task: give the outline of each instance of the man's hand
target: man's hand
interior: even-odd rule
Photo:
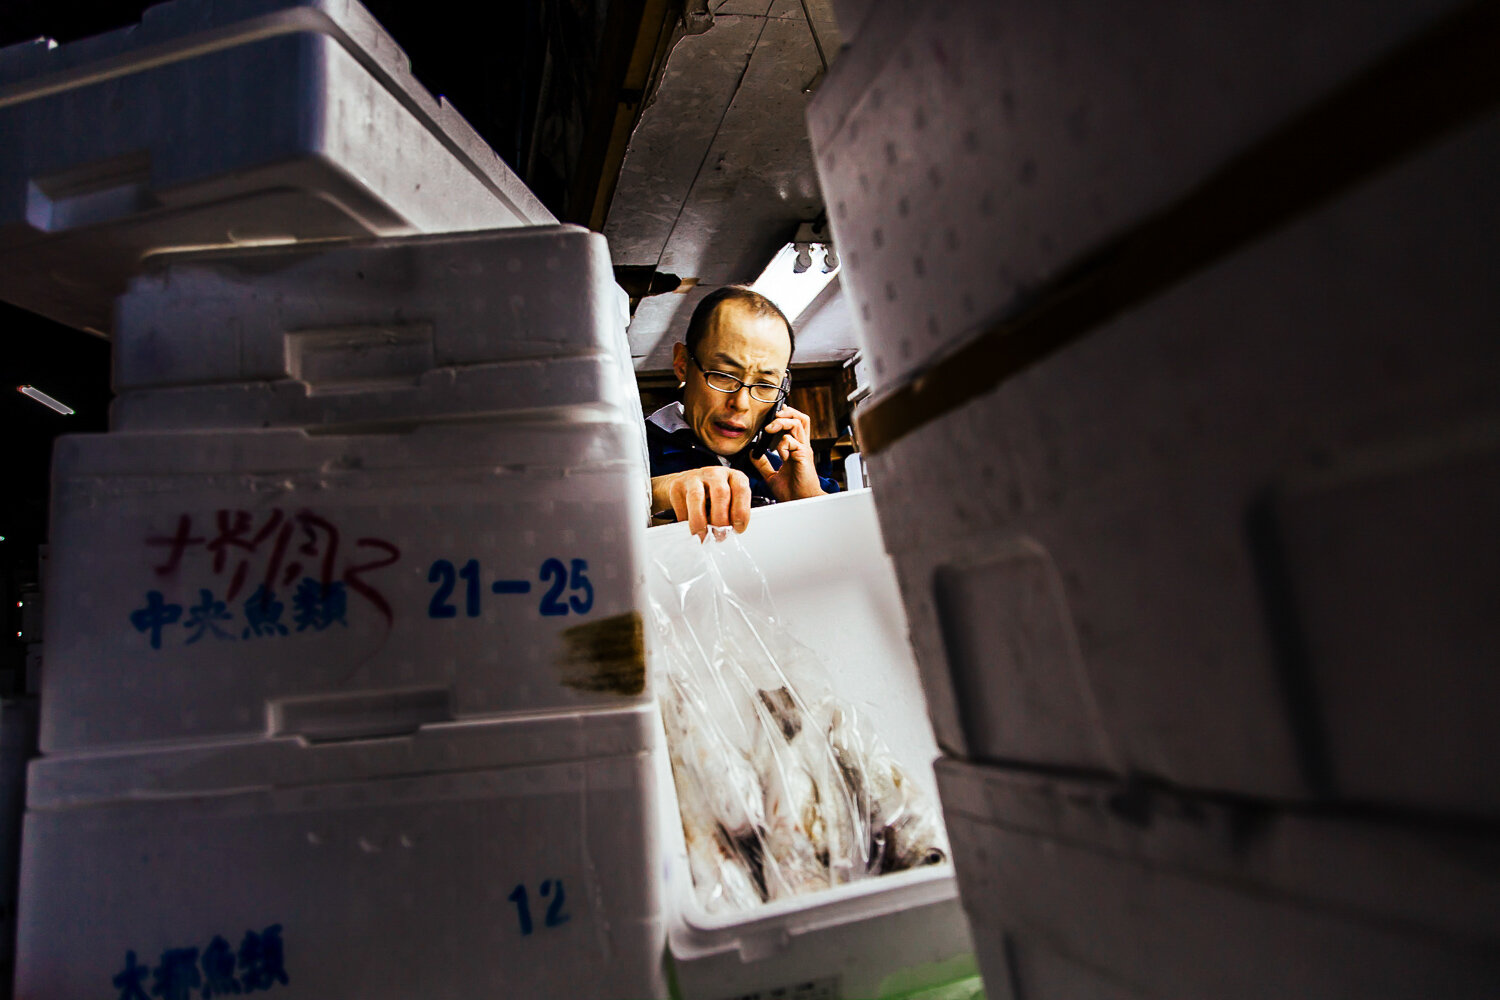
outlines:
[[[783,463],[779,470],[773,468],[767,455],[754,460],[754,465],[766,482],[773,496],[780,501],[786,501],[824,495],[815,466],[814,454],[810,440],[810,419],[807,414],[790,407],[783,407],[778,416],[765,426],[764,433],[768,435],[783,434],[775,449]]]
[[[722,466],[710,466],[652,478],[652,510],[672,509],[678,521],[687,521],[692,534],[701,538],[706,537],[708,526],[733,527],[738,532],[744,532],[750,516],[751,495],[748,477],[743,472]]]

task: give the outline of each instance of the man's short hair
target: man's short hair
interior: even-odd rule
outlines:
[[[795,349],[795,337],[792,325],[780,308],[767,297],[744,285],[728,285],[711,292],[700,301],[691,316],[685,339],[686,348],[693,358],[697,360],[697,349],[706,334],[715,311],[722,304],[729,301],[741,302],[754,316],[774,316],[780,319],[786,327],[790,345],[788,364]]]

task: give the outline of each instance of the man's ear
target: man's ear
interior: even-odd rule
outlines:
[[[674,345],[673,352],[674,357],[673,364],[674,375],[681,383],[686,381],[688,366],[688,355],[685,343],[679,342]]]

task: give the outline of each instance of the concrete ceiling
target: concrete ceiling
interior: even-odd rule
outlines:
[[[817,46],[831,62],[843,44],[828,0],[771,0],[724,0],[711,7],[712,21],[705,32],[683,36],[668,56],[658,88],[632,135],[604,229],[616,265],[653,267],[684,279],[686,290],[642,299],[630,329],[632,353],[639,371],[660,371],[670,367],[671,345],[682,338],[691,310],[705,293],[723,284],[753,280],[781,245],[791,239],[798,223],[818,218],[824,210],[805,123],[807,102],[824,69]],[[843,359],[854,353],[853,334],[840,292],[834,285],[798,321],[797,363]]]

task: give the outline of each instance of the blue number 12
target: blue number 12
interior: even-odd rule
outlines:
[[[557,927],[569,921],[570,915],[564,912],[565,894],[562,880],[547,879],[541,883],[540,894],[544,899],[552,895],[552,900],[545,913],[545,927]],[[528,894],[524,884],[518,884],[507,898],[516,905],[521,935],[528,936],[533,932],[534,926],[530,911]],[[556,891],[554,896],[552,891],[554,887]]]

